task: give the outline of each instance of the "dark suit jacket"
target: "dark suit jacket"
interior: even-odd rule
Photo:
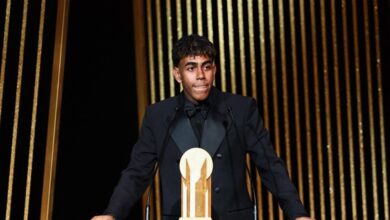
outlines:
[[[221,92],[213,87],[210,97],[210,109],[204,125],[200,146],[209,152],[213,160],[212,187],[212,220],[245,220],[253,219],[253,204],[249,197],[246,186],[246,176],[245,153],[249,152],[262,177],[263,182],[276,198],[287,216],[292,219],[299,216],[308,216],[299,199],[296,189],[290,180],[283,163],[277,156],[270,141],[269,133],[263,126],[263,122],[258,111],[258,106],[255,99]],[[123,171],[119,182],[115,189],[105,213],[115,216],[117,220],[124,218],[134,204],[141,196],[153,178],[153,171],[157,160],[159,165],[160,172],[162,199],[162,214],[164,220],[177,220],[180,216],[181,193],[179,161],[183,153],[191,147],[198,147],[198,141],[193,131],[189,120],[183,112],[184,94],[176,96],[154,104],[147,108],[139,138],[133,149],[129,166]]]

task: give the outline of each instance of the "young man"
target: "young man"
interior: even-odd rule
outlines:
[[[114,191],[104,215],[94,217],[93,220],[119,220],[126,217],[130,209],[141,196],[153,179],[154,169],[157,162],[160,172],[162,200],[162,220],[177,220],[180,216],[181,193],[179,161],[183,153],[191,147],[198,146],[204,148],[211,156],[213,160],[212,185],[212,220],[248,220],[254,218],[253,202],[249,198],[246,186],[246,173],[245,156],[248,152],[256,165],[262,177],[262,181],[277,199],[288,219],[310,219],[301,202],[295,187],[290,180],[283,162],[275,154],[268,132],[263,126],[263,122],[259,114],[258,105],[254,99],[237,95],[222,92],[212,86],[217,71],[215,63],[216,51],[212,43],[205,37],[194,35],[182,37],[175,45],[173,50],[174,76],[177,82],[183,84],[183,92],[176,96],[154,104],[147,108],[139,138],[133,149],[130,163],[124,171]]]

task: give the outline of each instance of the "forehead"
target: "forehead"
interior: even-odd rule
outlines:
[[[204,55],[191,55],[184,57],[181,59],[179,64],[181,65],[194,64],[200,64],[212,62],[211,58],[208,57],[210,56]]]

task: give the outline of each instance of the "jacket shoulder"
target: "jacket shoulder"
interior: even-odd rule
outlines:
[[[244,96],[238,94],[228,93],[230,92],[225,92],[221,94],[226,103],[232,107],[235,106],[240,107],[240,106],[242,107],[254,104],[258,105],[257,104],[256,100],[252,97]]]
[[[158,102],[151,104],[150,105],[146,107],[146,113],[149,115],[158,115],[159,117],[169,115],[176,110],[176,109],[178,105],[178,97],[176,96],[174,96]]]

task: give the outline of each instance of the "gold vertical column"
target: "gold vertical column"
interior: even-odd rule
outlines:
[[[261,67],[262,90],[263,96],[262,98],[263,102],[263,109],[264,127],[269,128],[268,98],[267,85],[267,77],[266,79],[267,73],[266,55],[265,38],[265,32],[264,9],[264,0],[259,0],[258,4],[259,18],[259,35],[260,45]],[[258,193],[257,196],[258,201],[259,219],[262,219],[263,213],[263,207],[261,204],[263,203],[262,198],[262,189],[261,185],[260,176],[258,172],[255,173],[257,173],[256,178],[256,184],[257,182],[256,188]]]
[[[372,78],[371,55],[371,46],[369,21],[368,8],[369,8],[367,0],[363,0],[363,9],[364,27],[365,45],[366,61],[367,89],[368,105],[369,131],[371,159],[371,165],[372,171],[371,169],[372,179],[372,185],[374,216],[373,216],[375,220],[380,220],[379,211],[378,192],[378,188],[376,159],[376,155],[375,132],[374,112],[373,105],[374,107],[373,95],[373,90],[372,86],[373,82]]]
[[[144,10],[145,8],[145,4],[143,0],[135,0],[133,3],[133,24],[135,28],[136,32],[134,36],[135,59],[137,94],[140,94],[137,96],[138,116],[138,126],[141,127],[142,123],[142,118],[144,117],[145,109],[148,104],[148,99],[149,95],[148,90],[148,85],[147,62],[146,39],[147,41],[145,30],[145,14]]]
[[[272,80],[271,84],[273,100],[273,106],[274,118],[273,122],[274,126],[274,144],[276,151],[277,155],[280,156],[280,144],[279,121],[279,114],[278,110],[279,110],[277,99],[278,99],[277,74],[276,54],[275,35],[274,13],[273,0],[268,0],[269,27],[270,50],[271,68],[271,76]],[[269,219],[274,220],[273,203],[272,195],[268,192],[269,214],[270,214]]]
[[[346,0],[342,0],[341,4],[342,10],[343,41],[344,63],[345,84],[346,98],[347,120],[348,130],[347,128],[348,138],[349,164],[351,195],[350,200],[352,204],[352,219],[358,219],[357,212],[357,206],[356,187],[356,183],[354,159],[354,154],[355,148],[353,131],[352,100],[350,80],[350,67],[349,42],[348,35],[347,4]]]
[[[384,109],[383,104],[382,75],[382,71],[380,35],[378,13],[379,6],[378,5],[378,0],[374,0],[373,12],[374,16],[375,43],[375,51],[377,75],[377,83],[378,91],[377,89],[378,99],[379,121],[380,136],[381,154],[382,181],[383,193],[384,202],[383,200],[384,212],[384,219],[390,219],[389,209],[388,186],[387,180],[388,180],[387,174],[386,153],[385,136]]]
[[[207,33],[208,39],[212,42],[216,42],[214,41],[213,24],[213,13],[212,0],[206,0],[206,4],[207,22],[207,29],[208,35]],[[215,86],[216,82],[214,79],[213,85]]]
[[[249,0],[247,1],[248,19],[249,17],[248,22],[249,42],[249,46],[250,64],[250,73],[251,85],[252,89],[251,96],[256,99],[258,98],[257,95],[257,86],[256,65],[256,61],[255,44],[254,25],[253,20],[255,20],[251,18],[254,18],[253,11],[253,0]]]
[[[156,16],[157,36],[157,45],[158,65],[159,83],[160,93],[159,100],[161,100],[165,99],[165,90],[164,71],[164,60],[163,62],[164,54],[163,48],[162,29],[162,25],[161,6],[161,2],[160,0],[156,0],[155,2],[156,8]]]
[[[278,78],[277,73],[276,51],[275,32],[274,12],[273,4],[273,0],[268,0],[269,25],[269,29],[270,49],[271,69],[272,87],[272,96],[274,97],[275,101],[273,101],[274,118],[275,134],[275,142],[276,152],[280,157],[280,143],[279,122],[279,116],[278,109],[279,111],[278,102],[275,100],[279,98],[278,94],[277,79]]]
[[[192,18],[193,20],[192,14],[191,1],[193,0],[187,0],[186,3],[187,20],[187,34],[192,34],[193,32],[193,27],[192,22],[193,24]]]
[[[340,186],[340,205],[341,219],[346,220],[346,215],[347,209],[346,210],[345,188],[345,177],[344,168],[343,137],[342,120],[341,113],[340,88],[339,73],[340,75],[339,66],[338,46],[337,35],[337,24],[336,9],[335,0],[331,0],[331,18],[332,40],[333,55],[334,77],[335,91],[336,113],[336,121],[337,143],[338,161],[339,165],[338,169],[340,174],[339,176]]]
[[[233,17],[233,4],[232,0],[227,0],[227,7],[228,27],[228,38],[229,54],[229,58],[231,81],[231,92],[236,93],[237,91],[236,87],[237,83],[236,82],[236,75],[235,56],[235,51],[234,36]]]
[[[302,146],[301,135],[300,120],[301,122],[300,113],[299,87],[298,82],[299,82],[298,75],[297,52],[297,48],[296,44],[297,42],[296,37],[296,33],[294,0],[289,0],[289,15],[290,19],[291,41],[291,53],[292,63],[293,85],[294,107],[295,130],[296,132],[296,151],[297,167],[298,185],[298,189],[301,201],[304,203],[304,193],[302,161],[303,161],[302,156]]]
[[[33,165],[34,151],[36,127],[37,111],[39,91],[40,74],[41,68],[41,58],[42,52],[43,36],[45,13],[46,0],[42,0],[41,3],[40,17],[38,33],[38,37],[37,56],[35,72],[34,90],[33,99],[32,113],[31,122],[30,136],[29,147],[28,160],[27,171],[25,196],[24,213],[24,220],[28,220],[29,214],[30,199],[31,185],[32,173]]]
[[[167,20],[166,19],[167,25],[167,42],[168,52],[167,50],[168,56],[168,71],[166,71],[166,74],[169,74],[169,90],[170,96],[174,96],[175,94],[175,81],[172,73],[171,72],[173,68],[172,51],[173,46],[172,45],[173,41],[172,30],[172,19],[171,4],[171,0],[166,0],[166,4]]]
[[[16,89],[15,102],[14,115],[12,136],[12,140],[11,149],[9,173],[6,210],[5,219],[8,220],[11,218],[11,211],[13,188],[15,167],[16,153],[18,130],[18,124],[19,120],[20,104],[22,84],[24,58],[25,40],[27,23],[28,9],[28,0],[24,0],[23,4],[22,27],[21,26],[20,43],[19,54],[18,71]]]
[[[280,52],[282,80],[282,88],[283,110],[284,125],[285,145],[286,158],[287,168],[291,179],[292,174],[291,159],[291,150],[290,152],[291,144],[290,134],[289,111],[289,106],[288,102],[289,98],[288,95],[288,91],[286,63],[286,45],[285,32],[284,13],[284,9],[283,0],[279,0],[278,3],[279,26],[280,36],[279,35],[280,41]],[[283,212],[279,206],[279,219],[283,219]],[[276,113],[279,115],[279,112]],[[273,102],[276,103],[278,102]]]
[[[151,6],[151,0],[147,0],[146,3],[147,22],[147,26],[148,52],[149,61],[148,63],[149,69],[149,73],[150,93],[151,103],[155,103],[157,98],[156,95],[155,74],[155,68],[154,64],[155,64],[154,58],[153,37],[153,22],[152,20],[153,18]]]
[[[212,42],[214,42],[213,25],[213,15],[212,0],[207,0],[206,2],[207,8],[206,6],[207,19],[207,23],[208,39]]]
[[[281,62],[282,81],[283,89],[282,87],[283,95],[283,112],[285,132],[286,161],[288,170],[290,178],[292,174],[291,155],[291,147],[290,128],[289,110],[290,112],[289,103],[287,76],[286,50],[286,45],[284,15],[284,9],[283,0],[279,0],[278,3],[279,18],[280,44],[281,54],[280,52]]]
[[[242,89],[241,91],[242,95],[246,96],[247,94],[246,74],[246,64],[245,47],[245,43],[244,26],[243,7],[243,2],[242,0],[238,0],[237,3],[238,22],[239,48],[240,63],[241,81],[241,85]]]
[[[310,210],[310,216],[315,218],[316,214],[315,209],[314,179],[314,174],[312,160],[313,162],[312,147],[312,141],[310,111],[310,103],[309,94],[312,94],[309,90],[308,63],[307,46],[306,33],[305,10],[305,0],[300,0],[299,5],[300,9],[300,24],[302,55],[303,78],[304,94],[305,121],[306,145],[307,153],[308,183],[309,188]]]
[[[145,8],[145,4],[143,0],[134,0],[133,3],[133,22],[135,32],[134,37],[135,58],[136,78],[136,94],[138,94],[137,99],[138,126],[141,127],[142,123],[142,119],[144,116],[145,108],[148,104],[148,99],[149,95],[148,88],[148,83],[147,60],[147,50],[146,42],[147,40],[145,30],[145,14],[144,10]],[[142,200],[142,204],[146,204],[147,198],[147,193],[144,193]],[[143,218],[145,218],[145,212],[143,212]],[[152,217],[154,213],[152,211],[151,215]],[[150,188],[145,191],[149,192]]]
[[[196,0],[197,18],[197,32],[199,35],[203,35],[203,29],[202,12],[202,0]]]
[[[62,92],[65,58],[67,33],[69,2],[68,0],[59,0],[57,7],[56,32],[55,36],[54,47],[53,67],[52,74],[51,91],[47,134],[46,149],[44,176],[41,209],[41,220],[48,220],[52,219],[52,211],[54,196],[55,174],[57,158],[57,154],[59,134],[60,117],[62,97]]]
[[[354,55],[355,67],[356,87],[355,92],[356,90],[357,114],[358,123],[359,151],[360,174],[361,178],[361,189],[362,207],[363,219],[368,220],[367,205],[366,180],[365,173],[365,169],[364,146],[364,134],[363,136],[364,130],[363,122],[362,103],[361,87],[360,72],[359,43],[358,30],[358,24],[356,0],[352,0],[352,17],[353,35]]]
[[[159,81],[160,95],[160,100],[164,100],[166,96],[165,93],[164,67],[164,63],[163,58],[164,58],[162,30],[161,1],[159,0],[155,0],[156,6],[156,10],[157,38],[157,44],[158,66]],[[161,201],[160,198],[160,187],[154,187],[155,195],[155,204],[156,212],[155,216],[157,220],[161,220],[161,205],[159,201]],[[157,172],[154,180],[155,182],[155,186],[160,186],[160,184],[159,173]]]
[[[1,124],[2,109],[3,101],[2,103],[3,97],[4,86],[5,76],[6,61],[7,55],[8,42],[9,30],[10,17],[11,5],[11,0],[7,0],[5,14],[4,30],[3,35],[2,57],[1,61],[0,78],[0,122]]]
[[[312,43],[312,47],[313,57],[312,55],[313,67],[314,91],[316,127],[317,135],[317,154],[319,178],[320,197],[321,219],[326,219],[325,195],[324,182],[323,160],[322,153],[322,143],[321,116],[321,112],[319,88],[319,78],[318,73],[319,75],[318,66],[318,51],[316,39],[317,39],[316,24],[315,4],[315,0],[311,0],[310,5],[311,30]]]
[[[177,25],[177,35],[178,39],[182,38],[183,34],[183,24],[182,7],[181,0],[177,0],[176,3],[176,13]],[[182,91],[182,84],[180,84],[180,88]]]
[[[333,163],[333,149],[332,130],[331,119],[330,98],[329,79],[328,60],[327,41],[326,20],[325,1],[321,0],[320,3],[321,30],[322,43],[323,73],[324,87],[325,109],[325,116],[326,138],[327,146],[326,144],[328,163],[328,174],[329,186],[328,191],[329,189],[330,213],[330,218],[334,220],[336,219],[336,214],[335,195]],[[322,135],[319,132],[318,136]]]
[[[225,49],[225,42],[223,33],[224,33],[223,11],[223,5],[222,0],[217,0],[217,4],[218,24],[218,30],[219,46],[219,50],[220,68],[221,84],[221,88],[222,92],[227,90],[226,81],[226,68]]]
[[[157,220],[161,220],[162,215],[161,202],[160,182],[160,172],[158,169],[154,178],[154,185],[155,199],[154,203],[155,205],[155,219]]]
[[[183,36],[182,23],[183,23],[182,20],[182,13],[181,4],[181,0],[177,0],[179,1],[176,1],[176,11],[177,27],[177,35],[179,39]]]
[[[247,95],[246,76],[246,65],[245,50],[245,46],[244,25],[243,8],[243,4],[242,0],[238,0],[237,3],[238,23],[239,29],[238,27],[239,41],[239,51],[240,59],[241,79],[241,85],[242,91],[241,89],[241,94],[245,96]],[[250,169],[251,159],[250,161],[250,156],[248,153],[246,156],[246,161],[248,168],[249,169]],[[247,175],[247,185],[248,189],[250,189],[251,184],[251,180],[249,175]],[[252,190],[249,190],[249,192],[250,196],[252,196]]]

